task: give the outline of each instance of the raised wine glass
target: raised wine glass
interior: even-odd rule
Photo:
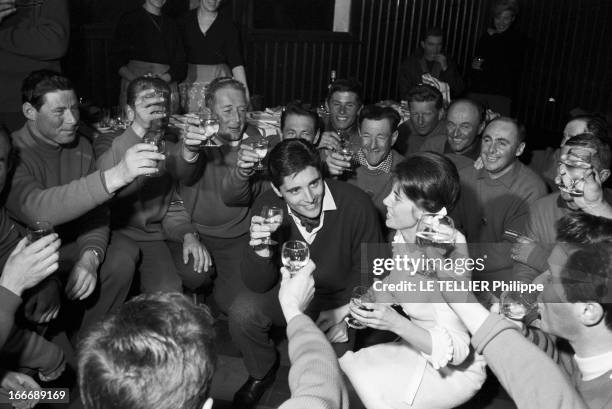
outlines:
[[[263,171],[266,169],[263,165],[262,161],[266,156],[268,152],[269,146],[269,142],[267,138],[261,138],[252,145],[254,149],[259,158],[257,163],[253,169],[256,171]]]
[[[264,206],[261,213],[261,217],[263,218],[263,224],[270,226],[271,231],[276,231],[280,225],[282,221],[284,213],[283,209],[277,206],[269,206],[271,207]],[[269,237],[261,243],[267,245],[275,245],[278,243]]]
[[[281,252],[281,257],[283,265],[287,268],[292,275],[307,264],[310,258],[309,255],[309,248],[307,243],[299,240],[292,240],[284,243],[283,244]]]
[[[200,146],[205,147],[219,147],[219,145],[214,142],[214,137],[218,134],[219,128],[219,122],[217,117],[209,110],[205,108],[199,111],[198,115],[200,123],[200,127],[204,128],[206,135],[210,135],[208,139]]]
[[[560,173],[560,179],[557,184],[557,185],[560,190],[573,196],[582,196],[583,192],[584,178],[587,171],[591,165],[591,153],[588,149],[574,148],[570,148],[567,153],[569,160],[561,163],[562,170]],[[577,166],[572,166],[573,164]]]
[[[504,291],[500,297],[500,313],[510,319],[520,321],[524,319],[527,315],[536,311],[538,307],[537,304],[537,298],[534,294],[517,291]]]
[[[162,131],[148,131],[143,138],[143,143],[149,144],[157,147],[157,152],[165,155],[166,151],[166,144],[163,133]],[[146,176],[158,176],[161,172],[154,172],[146,174]]]

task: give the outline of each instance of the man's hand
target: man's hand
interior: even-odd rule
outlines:
[[[6,262],[0,277],[0,285],[6,288],[20,297],[24,290],[33,287],[58,269],[59,249],[61,242],[58,235],[54,233],[43,237],[29,245],[27,237],[20,240],[9,256]]]
[[[349,338],[348,337],[348,330],[346,322],[343,320],[329,328],[325,334],[327,338],[330,343],[341,343],[348,342]]]
[[[68,281],[66,285],[65,292],[69,299],[76,300],[83,300],[92,294],[95,289],[97,281],[97,272],[99,265],[99,261],[95,253],[91,251],[86,251],[77,262],[70,273]]]
[[[448,65],[446,56],[442,54],[438,54],[434,56],[434,60],[438,62],[441,65],[442,71],[446,71],[448,69]]]
[[[276,231],[280,225],[276,223],[270,224],[265,224],[264,222],[265,218],[261,216],[253,216],[251,220],[250,233],[250,238],[249,245],[256,248],[263,244],[267,244],[270,237],[272,233]]]
[[[245,176],[250,176],[254,171],[253,169],[255,165],[259,161],[260,157],[256,154],[255,149],[251,145],[243,143],[240,147],[238,154],[237,165],[239,172]]]
[[[597,172],[592,168],[586,170],[584,176],[583,195],[574,197],[574,203],[582,210],[586,213],[597,216],[610,217],[608,209],[611,207],[605,200],[601,180]]]
[[[107,190],[112,193],[127,185],[139,176],[154,174],[158,172],[157,163],[166,158],[163,154],[157,152],[157,147],[150,144],[140,143],[131,147],[126,151],[122,160],[115,166],[105,172],[105,178]]]
[[[331,131],[327,131],[322,133],[319,144],[319,148],[331,150],[331,151],[340,150],[340,141],[339,137],[336,132]]]
[[[29,376],[25,374],[18,372],[6,371],[0,380],[0,387],[6,391],[11,391],[15,392],[20,391],[32,391],[41,390],[41,388],[36,381]],[[38,403],[39,399],[30,398],[32,399],[15,400],[11,402],[13,407],[16,409],[31,409]]]
[[[213,137],[215,133],[212,127],[208,127],[200,126],[200,118],[192,114],[184,115],[179,116],[175,115],[170,118],[170,124],[180,130],[180,137],[183,141],[185,148],[192,152],[197,152],[202,144],[212,137]]]
[[[314,280],[312,275],[317,266],[311,260],[302,268],[292,273],[285,267],[281,268],[282,281],[281,281],[278,298],[287,323],[294,317],[304,312],[314,296],[315,289],[314,286]]]
[[[30,321],[41,324],[49,322],[57,317],[61,306],[61,300],[59,284],[55,279],[48,279],[44,281],[36,288],[34,293],[28,298],[24,307],[24,313],[26,318]]]
[[[134,104],[135,115],[134,122],[137,126],[147,131],[151,127],[151,123],[156,120],[160,120],[166,117],[167,113],[160,111],[160,106],[165,103],[165,98],[156,96],[154,88],[142,91],[137,94]]]
[[[206,248],[193,233],[188,233],[184,235],[183,246],[183,260],[184,264],[188,264],[190,254],[193,258],[193,265],[194,271],[198,273],[207,272],[212,265],[212,259]]]
[[[15,0],[0,0],[0,23],[7,16],[15,12],[16,10],[15,4]]]
[[[346,171],[351,169],[351,162],[343,155],[339,152],[332,151],[327,153],[325,160],[329,171],[331,175],[341,175]]]

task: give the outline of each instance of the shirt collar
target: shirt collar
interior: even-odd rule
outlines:
[[[487,171],[484,167],[478,170],[477,171],[477,179],[488,179],[492,181],[496,181],[508,188],[510,188],[517,178],[520,171],[521,164],[517,159],[511,170],[506,173],[500,177],[496,179],[492,179],[489,175]]]

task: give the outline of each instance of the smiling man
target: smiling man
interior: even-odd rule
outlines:
[[[229,326],[233,341],[241,351],[249,376],[248,380],[234,396],[235,408],[252,408],[273,381],[277,365],[277,353],[268,333],[271,326],[286,326],[277,297],[280,282],[279,267],[281,263],[280,250],[283,243],[290,240],[300,240],[309,244],[311,258],[318,267],[313,275],[317,292],[307,314],[317,319],[317,323],[332,342],[346,341],[346,325],[338,308],[348,304],[353,287],[359,283],[361,275],[361,244],[382,242],[382,236],[374,207],[365,193],[347,183],[324,179],[319,154],[314,146],[303,140],[291,139],[279,143],[270,154],[269,167],[272,189],[261,195],[253,205],[250,232],[250,245],[234,256],[242,261],[242,278],[250,291],[238,295],[229,312]],[[259,214],[264,206],[276,206],[285,210],[280,226],[265,224]],[[277,244],[266,245],[263,240],[271,236]]]
[[[403,155],[407,155],[419,151],[425,141],[437,135],[441,135],[446,136],[446,127],[443,97],[439,90],[429,85],[422,84],[415,87],[410,90],[407,96],[410,114],[410,119],[399,126],[398,131],[398,137],[393,148]]]
[[[445,154],[456,165],[459,170],[467,166],[473,165],[474,161],[479,157],[481,140],[480,135],[485,128],[484,113],[481,106],[477,103],[468,99],[454,100],[447,110],[446,133],[446,137],[442,135],[436,135],[429,138],[424,142],[420,149],[422,151],[432,151]]]
[[[326,164],[331,175],[337,175],[347,182],[357,186],[369,195],[378,211],[383,222],[387,210],[382,200],[390,193],[392,186],[392,177],[391,173],[395,165],[404,158],[392,148],[398,134],[397,129],[401,116],[393,108],[374,105],[367,105],[361,111],[359,117],[359,132],[361,140],[355,159],[358,164],[352,163],[343,155],[339,152],[333,152],[326,156]]]
[[[546,187],[541,178],[517,159],[525,148],[525,136],[523,127],[511,118],[502,117],[492,121],[485,129],[483,135],[480,156],[484,164],[483,169],[475,169],[472,165],[463,169],[459,173],[462,186],[462,193],[453,217],[459,226],[465,233],[468,243],[481,244],[470,248],[470,255],[474,250],[474,258],[487,254],[486,268],[479,277],[475,272],[475,279],[492,280],[512,280],[512,260],[509,254],[509,247],[501,245],[504,241],[503,235],[504,231],[521,229],[527,219],[529,205],[546,194]]]

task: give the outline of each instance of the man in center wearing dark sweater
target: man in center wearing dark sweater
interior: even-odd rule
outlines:
[[[343,182],[323,179],[321,158],[314,146],[302,140],[293,139],[280,142],[270,154],[268,167],[273,188],[260,196],[253,205],[251,214],[259,215],[263,206],[278,206],[284,210],[283,219],[276,231],[271,232],[271,225],[262,224],[262,217],[253,216],[251,220],[250,246],[245,247],[242,257],[242,277],[249,290],[237,296],[229,311],[229,326],[233,341],[241,351],[250,376],[234,397],[235,408],[253,407],[274,378],[277,360],[276,350],[268,334],[272,326],[287,326],[278,301],[280,252],[281,245],[288,240],[300,240],[309,244],[311,258],[318,267],[314,274],[316,294],[306,313],[313,318],[333,343],[347,341],[345,318],[347,312],[343,307],[348,304],[353,287],[360,284],[362,269],[362,243],[382,243],[382,236],[375,209],[367,194],[355,187]],[[262,244],[271,234],[277,245]]]

